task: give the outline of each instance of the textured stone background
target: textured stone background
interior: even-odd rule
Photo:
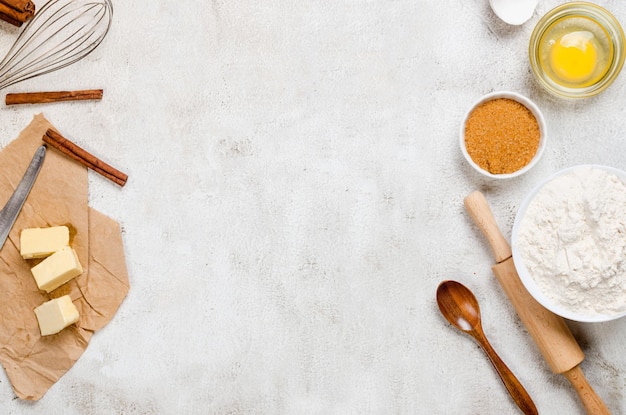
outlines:
[[[112,31],[94,54],[69,68],[15,85],[4,92],[104,87],[103,101],[0,108],[0,145],[7,145],[40,111],[67,136],[130,174],[130,181],[121,189],[90,172],[90,205],[122,223],[132,289],[113,322],[95,336],[79,362],[37,404],[16,400],[4,372],[0,370],[0,414],[515,414],[519,412],[480,349],[469,337],[452,329],[441,316],[433,299],[439,281],[456,278],[474,291],[480,302],[487,336],[530,393],[542,414],[584,414],[566,378],[551,373],[490,272],[491,250],[463,209],[462,198],[477,188],[485,193],[504,232],[509,235],[518,204],[537,181],[562,168],[591,162],[626,168],[626,75],[597,98],[572,103],[551,98],[534,84],[527,60],[527,41],[538,18],[561,1],[542,1],[532,19],[521,27],[506,26],[493,15],[486,1],[430,0],[125,1],[115,0]],[[505,88],[532,97],[544,112],[550,131],[548,149],[538,166],[523,177],[498,183],[478,176],[464,161],[457,146],[460,120],[470,104],[485,93]],[[626,414],[626,319],[609,323],[570,325],[587,355],[582,369],[614,414]],[[19,30],[0,23],[0,50],[7,51]],[[625,2],[598,1],[626,23]]]

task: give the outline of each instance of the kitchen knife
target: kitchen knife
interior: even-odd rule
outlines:
[[[563,319],[545,308],[536,301],[525,288],[518,275],[513,261],[511,248],[500,231],[487,201],[482,193],[475,191],[467,196],[464,200],[465,208],[479,228],[486,237],[492,249],[496,262],[492,269],[497,279],[513,305],[518,315],[533,338],[544,358],[554,373],[563,374],[576,390],[588,414],[601,415],[610,415],[609,411],[601,399],[589,384],[582,371],[580,364],[584,358],[583,352]]]
[[[16,188],[14,192],[4,207],[0,212],[0,249],[2,248],[15,221],[38,175],[44,160],[46,152],[46,146],[40,146],[35,153],[22,179]]]

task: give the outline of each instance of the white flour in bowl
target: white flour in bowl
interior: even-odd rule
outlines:
[[[615,175],[604,170],[585,166],[558,177],[543,186],[528,206],[519,227],[516,243],[521,257],[529,273],[544,294],[562,307],[576,313],[614,315],[626,312],[626,185]]]

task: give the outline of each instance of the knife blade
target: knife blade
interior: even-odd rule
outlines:
[[[11,230],[38,175],[44,160],[46,152],[46,146],[40,146],[35,153],[23,177],[4,207],[0,212],[0,249],[2,249]]]

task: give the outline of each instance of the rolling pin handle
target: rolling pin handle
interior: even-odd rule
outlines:
[[[578,365],[563,373],[563,374],[569,381],[577,393],[588,415],[610,415],[610,412],[602,400],[597,394],[588,382],[580,366]]]
[[[464,198],[464,203],[465,207],[471,217],[487,239],[495,257],[496,263],[500,263],[512,256],[511,247],[504,237],[497,224],[487,201],[482,193],[478,191],[474,191]]]

